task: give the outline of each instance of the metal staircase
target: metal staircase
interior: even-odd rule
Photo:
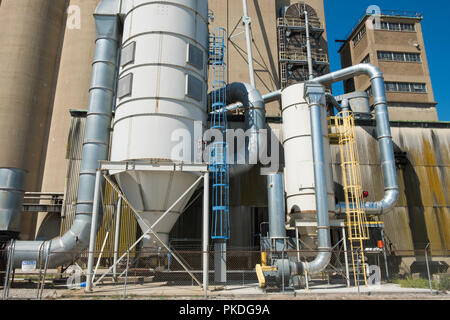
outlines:
[[[229,210],[229,166],[227,162],[227,156],[228,146],[225,137],[227,128],[226,107],[226,64],[225,60],[226,44],[226,31],[222,28],[216,28],[210,38],[210,42],[209,63],[212,69],[213,76],[212,83],[211,105],[212,109],[211,129],[219,130],[223,135],[223,141],[215,141],[210,145],[209,160],[209,168],[212,178],[212,210],[211,239],[229,239],[230,233]]]
[[[359,275],[361,275],[365,285],[367,285],[366,263],[364,253],[364,240],[370,240],[366,215],[364,208],[364,200],[361,174],[355,129],[354,114],[350,111],[342,111],[335,117],[329,117],[329,131],[330,141],[339,145],[340,149],[342,176],[346,207],[346,224],[348,231],[348,239],[350,243],[352,261],[355,284],[360,282]]]

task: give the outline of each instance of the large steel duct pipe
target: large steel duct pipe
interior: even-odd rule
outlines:
[[[281,98],[281,90],[277,90],[266,94],[261,96],[265,104],[268,103],[282,99]],[[227,105],[226,110],[228,111],[232,111],[234,110],[243,108],[243,104],[240,102],[236,102],[238,103],[234,103]]]
[[[315,85],[307,83],[305,91],[305,99],[307,100],[310,110],[311,131],[314,166],[315,195],[317,211],[317,225],[318,247],[319,252],[315,259],[311,262],[302,262],[302,269],[311,274],[322,271],[329,263],[331,258],[331,247],[330,228],[327,201],[327,182],[326,173],[328,169],[325,165],[324,148],[324,144],[322,134],[323,130],[322,123],[322,109],[326,109],[325,89],[320,85]]]
[[[19,241],[15,243],[14,267],[20,267],[23,260],[31,260],[44,262],[47,258],[47,248],[52,248],[48,260],[48,267],[54,267],[69,263],[82,251],[88,247],[90,235],[91,217],[93,210],[93,204],[95,177],[99,162],[108,158],[112,109],[114,98],[119,31],[118,0],[106,0],[99,4],[94,15],[96,24],[96,46],[93,67],[88,112],[85,133],[76,212],[76,216],[71,229],[61,237],[46,242],[38,241]]]
[[[380,214],[390,211],[395,205],[399,196],[399,188],[397,179],[394,152],[386,99],[384,80],[382,72],[376,67],[370,64],[360,64],[316,78],[312,81],[325,85],[348,79],[360,75],[366,75],[370,77],[373,91],[378,141],[380,149],[382,170],[384,179],[385,194],[383,199],[379,201],[365,203],[365,209],[368,214]],[[345,212],[346,207],[345,203],[339,203],[336,209],[337,212]]]
[[[232,103],[241,103],[243,108],[245,109],[245,130],[247,138],[244,144],[238,145],[239,148],[234,150],[234,154],[229,155],[233,164],[230,168],[230,176],[237,176],[249,171],[257,162],[259,158],[258,150],[265,145],[265,141],[263,141],[266,137],[261,130],[266,129],[265,103],[259,91],[251,85],[244,83],[234,82],[236,83],[229,84],[226,89],[227,95],[227,102]],[[233,141],[229,141],[229,145],[231,142],[234,145]]]

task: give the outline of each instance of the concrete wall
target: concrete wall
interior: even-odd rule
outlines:
[[[18,168],[26,171],[26,191],[40,191],[42,166],[45,159],[45,152],[48,130],[48,124],[52,106],[58,66],[60,46],[62,42],[62,28],[65,18],[66,0],[4,0],[1,5],[0,12],[0,24],[1,28],[0,37],[0,60],[2,67],[2,76],[0,80],[0,150],[0,167],[7,167]],[[21,239],[33,239],[36,216],[31,213],[22,214]]]
[[[92,65],[95,46],[95,27],[93,13],[100,0],[71,0],[68,9],[68,20],[64,30],[64,43],[62,49],[61,58],[51,120],[49,127],[49,133],[47,147],[45,153],[45,161],[42,182],[42,192],[63,192],[65,185],[65,177],[68,162],[66,158],[67,146],[67,138],[70,126],[70,109],[86,109],[88,104]],[[46,213],[39,215],[37,226],[37,233]]]
[[[430,74],[421,24],[421,19],[416,18],[390,17],[383,16],[382,21],[398,23],[415,23],[415,32],[404,32],[373,29],[372,21],[366,18],[358,26],[341,49],[341,63],[342,67],[359,64],[369,55],[370,63],[379,67],[383,73],[386,81],[395,82],[425,83],[427,87],[427,93],[397,93],[387,92],[390,120],[411,120],[434,121],[438,120]],[[420,53],[422,62],[405,62],[379,61],[377,51]],[[359,76],[354,79],[355,88],[345,85],[346,93],[353,90],[366,91],[370,86],[370,79],[364,76]],[[364,25],[366,29],[366,33],[360,41],[355,45],[352,40]]]

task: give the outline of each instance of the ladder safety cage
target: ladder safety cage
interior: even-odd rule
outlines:
[[[229,239],[230,235],[230,227],[229,216],[230,212],[229,205],[229,165],[227,160],[228,146],[225,137],[227,129],[226,106],[226,88],[227,84],[226,77],[226,64],[225,60],[227,35],[225,29],[221,28],[216,28],[210,37],[209,60],[209,64],[212,69],[212,93],[210,97],[212,115],[210,128],[214,130],[219,130],[223,137],[222,141],[213,141],[209,147],[209,169],[212,179],[212,212],[211,235],[211,239]]]
[[[342,174],[346,208],[346,226],[348,230],[348,238],[351,248],[351,253],[355,282],[357,283],[357,275],[362,274],[364,282],[367,286],[367,275],[365,258],[364,253],[364,241],[371,239],[370,238],[365,208],[365,202],[363,194],[361,170],[360,166],[355,129],[355,121],[353,112],[349,111],[341,111],[337,116],[328,118],[329,130],[329,135],[331,143],[338,144],[340,149],[340,153]]]

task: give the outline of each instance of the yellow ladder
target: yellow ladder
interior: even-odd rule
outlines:
[[[364,284],[367,285],[366,263],[364,253],[364,241],[370,239],[369,235],[366,214],[364,208],[364,202],[361,173],[359,159],[355,129],[355,122],[353,113],[350,111],[344,111],[339,113],[336,117],[330,117],[329,122],[330,140],[339,145],[340,149],[341,164],[346,207],[346,224],[348,231],[348,237],[350,244],[354,278],[356,284],[358,280],[359,274],[363,275]]]

